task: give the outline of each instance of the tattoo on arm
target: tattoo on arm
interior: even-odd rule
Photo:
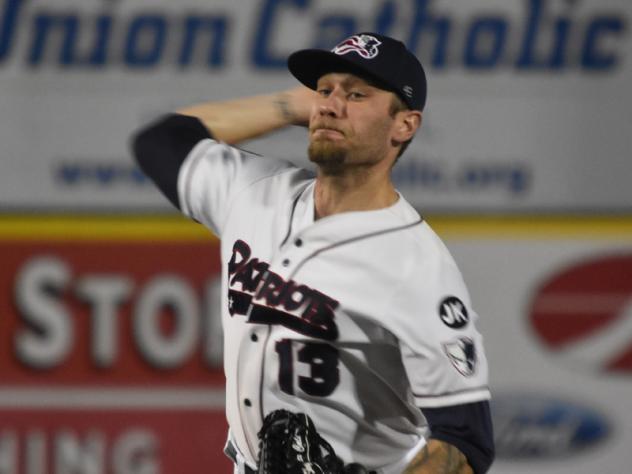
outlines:
[[[291,109],[289,103],[288,97],[284,94],[279,94],[276,98],[274,102],[277,108],[283,119],[291,123],[296,119],[295,115]]]
[[[417,455],[404,471],[404,474],[474,474],[468,463],[466,458],[463,453],[454,446],[448,443],[437,440],[431,439],[428,443]]]

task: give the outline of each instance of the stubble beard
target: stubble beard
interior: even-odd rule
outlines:
[[[327,175],[335,175],[340,174],[347,160],[348,150],[338,144],[332,142],[327,140],[318,140],[310,142],[308,149],[308,156],[311,162],[317,165],[322,172]]]

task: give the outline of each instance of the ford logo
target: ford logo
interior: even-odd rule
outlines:
[[[495,394],[491,403],[496,445],[496,455],[498,459],[525,460],[560,458],[591,448],[605,440],[611,432],[611,425],[604,416],[593,409],[572,401],[534,394]]]

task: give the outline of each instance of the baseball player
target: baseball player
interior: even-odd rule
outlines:
[[[212,230],[221,240],[222,278],[222,316],[225,340],[226,410],[230,429],[225,452],[235,461],[235,473],[259,472],[259,433],[266,415],[279,409],[308,415],[342,461],[380,474],[419,473],[482,473],[488,470],[494,455],[489,407],[488,370],[481,336],[475,326],[477,319],[462,277],[447,249],[428,224],[393,186],[389,171],[421,125],[426,96],[426,78],[421,64],[402,42],[374,33],[360,33],[343,41],[331,50],[300,50],[288,58],[289,71],[304,85],[280,93],[186,107],[149,125],[135,135],[132,149],[140,166],[178,210]],[[310,159],[315,165],[315,174],[283,161],[253,155],[233,145],[289,125],[308,125]]]

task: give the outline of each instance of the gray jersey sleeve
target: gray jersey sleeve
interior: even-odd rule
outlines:
[[[478,317],[472,307],[469,295],[460,272],[448,251],[427,226],[423,245],[416,249],[408,276],[394,293],[390,307],[393,312],[391,330],[398,336],[403,362],[417,406],[431,408],[487,400],[490,396],[488,385],[488,368],[481,335],[476,328]]]
[[[200,142],[192,149],[182,166],[178,178],[178,191],[182,212],[186,215],[210,228],[216,235],[221,236],[223,228],[235,197],[244,189],[257,181],[274,175],[292,166],[287,162],[265,158],[246,152],[211,139],[207,139]]]

